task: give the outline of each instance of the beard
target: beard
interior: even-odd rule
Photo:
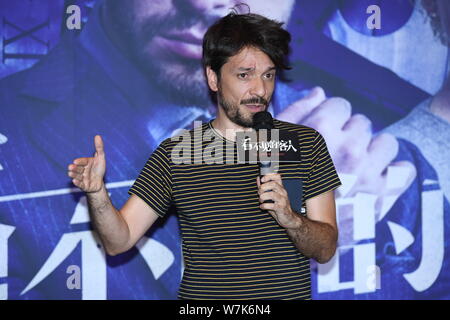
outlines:
[[[191,106],[208,107],[212,105],[211,97],[209,93],[209,89],[207,85],[203,69],[200,61],[177,61],[169,66],[165,66],[161,64],[148,64],[146,67],[146,73],[154,76],[153,81],[157,86],[160,92],[162,92],[174,102],[186,106]]]
[[[159,35],[163,35],[173,30],[182,30],[187,29],[199,23],[208,26],[219,17],[194,14],[187,14],[174,7],[168,12],[149,15],[138,21],[130,12],[129,8],[120,1],[112,2],[110,13],[117,22],[114,26],[115,32],[120,34],[124,44],[122,48],[130,59],[151,83],[156,86],[158,91],[163,93],[172,102],[188,106],[210,107],[212,104],[203,69],[201,59],[189,59],[181,57],[173,57],[155,49],[152,41]]]
[[[255,113],[250,112],[246,114],[242,112],[238,105],[234,104],[230,101],[226,100],[222,93],[222,91],[220,88],[217,92],[218,103],[223,109],[228,118],[234,123],[240,126],[245,128],[249,128],[253,127],[254,123],[253,118]],[[240,105],[251,104],[262,104],[266,107],[264,109],[266,111],[271,99],[267,100],[262,97],[252,97],[254,98],[245,99],[240,101]]]

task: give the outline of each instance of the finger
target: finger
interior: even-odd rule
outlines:
[[[76,186],[79,187],[79,181],[76,179],[72,179],[72,183]]]
[[[373,138],[368,147],[367,160],[366,160],[360,176],[358,182],[352,189],[349,195],[355,194],[357,192],[378,193],[376,194],[383,195],[386,193],[388,168],[398,153],[398,142],[395,137],[389,134],[380,134]]]
[[[343,129],[344,132],[351,132],[364,133],[371,136],[372,134],[372,123],[368,117],[362,114],[355,114],[344,124]]]
[[[103,141],[100,135],[96,135],[94,139],[94,143],[97,154],[97,155],[102,156],[104,155],[104,146]]]
[[[84,183],[80,180],[76,179],[72,179],[72,183],[77,187],[81,189],[85,188],[84,187]]]
[[[83,179],[83,174],[78,173],[71,171],[69,171],[68,174],[68,176],[74,179],[76,179],[82,181]]]
[[[259,175],[257,178],[257,184],[259,190],[261,184]]]
[[[262,210],[273,211],[275,210],[275,203],[262,203],[261,202],[260,207]]]
[[[363,148],[364,151],[367,151],[370,142],[373,136],[372,131],[372,123],[365,115],[359,114],[355,114],[344,124],[343,129],[344,134],[346,134],[348,143],[346,143],[355,147]]]
[[[312,110],[321,104],[326,98],[324,90],[320,87],[315,87],[309,92],[307,96],[297,101],[278,114],[276,118],[283,121],[287,121],[293,123],[300,123],[304,118],[310,114]]]
[[[275,202],[277,197],[277,194],[273,191],[266,191],[268,192],[261,193],[259,197],[259,199],[260,203],[261,203],[267,200],[271,200]]]
[[[278,183],[274,181],[269,181],[271,182],[262,183],[259,188],[259,192],[262,193],[266,192],[267,191],[275,191],[275,192],[280,189],[281,189],[281,185]]]
[[[371,159],[371,166],[370,170],[371,170],[382,173],[398,154],[398,148],[399,148],[397,139],[393,135],[387,134],[381,134],[373,138],[368,148],[368,152]]]
[[[83,158],[78,158],[73,161],[73,165],[74,164],[78,166],[87,166],[89,163],[89,159],[91,158],[85,157]]]
[[[70,171],[78,173],[82,173],[84,172],[84,168],[83,166],[79,166],[72,164],[71,163],[68,167],[68,171]]]
[[[274,173],[270,173],[265,175],[261,178],[261,182],[264,183],[268,183],[266,182],[272,181],[277,182],[281,184],[282,181],[281,176],[280,174]]]
[[[262,186],[280,187],[284,187],[282,182],[281,178],[277,178],[276,180],[270,180],[266,182],[262,182],[261,185]]]
[[[334,97],[326,100],[318,107],[313,110],[309,116],[305,119],[303,124],[311,127],[315,129],[321,133],[326,138],[327,135],[335,135],[337,130],[342,129],[351,116],[351,104],[346,100],[342,98],[338,97]]]
[[[344,124],[343,131],[344,136],[342,141],[345,141],[336,152],[339,158],[345,159],[341,165],[341,169],[349,168],[351,170],[359,165],[361,159],[367,155],[368,150],[372,137],[371,126],[371,122],[365,115],[357,114],[353,116]]]

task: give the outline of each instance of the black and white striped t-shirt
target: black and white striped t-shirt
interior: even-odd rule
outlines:
[[[225,139],[212,129],[210,122],[202,125],[196,132],[192,130],[181,138],[165,140],[152,154],[129,192],[141,198],[163,218],[170,205],[175,205],[179,216],[185,268],[178,298],[187,299],[311,299],[309,259],[297,250],[284,229],[277,224],[270,214],[260,209],[256,179],[259,174],[258,164],[237,164],[236,144]],[[302,202],[304,206],[307,199],[338,187],[340,182],[323,138],[316,130],[307,127],[274,120],[275,128],[298,133],[301,156],[301,163],[280,164],[279,169],[282,179],[299,179],[302,186]],[[200,161],[203,154],[224,160],[213,163]],[[208,137],[199,143],[194,138],[199,133]],[[220,157],[232,149],[232,157]],[[185,159],[188,163],[181,163],[180,159]]]

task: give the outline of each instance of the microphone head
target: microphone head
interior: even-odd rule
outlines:
[[[256,130],[265,129],[269,130],[274,128],[273,120],[272,116],[269,112],[265,111],[262,111],[255,113],[253,117],[253,128]]]

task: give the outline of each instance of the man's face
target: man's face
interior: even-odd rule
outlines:
[[[275,82],[275,66],[271,59],[259,49],[249,47],[242,50],[234,56],[230,57],[228,61],[222,66],[220,77],[208,67],[207,72],[208,83],[211,90],[217,92],[217,97],[219,105],[219,115],[224,116],[240,127],[248,128],[253,126],[253,117],[255,113],[266,110],[273,94]]]
[[[120,34],[127,52],[149,76],[153,80],[158,82],[163,90],[167,90],[173,96],[175,91],[182,97],[185,104],[207,105],[210,101],[204,79],[204,75],[201,64],[202,48],[202,39],[208,27],[219,18],[229,13],[231,8],[239,3],[247,3],[252,13],[258,13],[276,20],[287,22],[295,0],[264,1],[258,0],[129,0],[107,0],[107,7],[106,14],[111,15],[115,23],[112,26],[113,32]],[[246,6],[241,6],[241,11],[246,12]]]

